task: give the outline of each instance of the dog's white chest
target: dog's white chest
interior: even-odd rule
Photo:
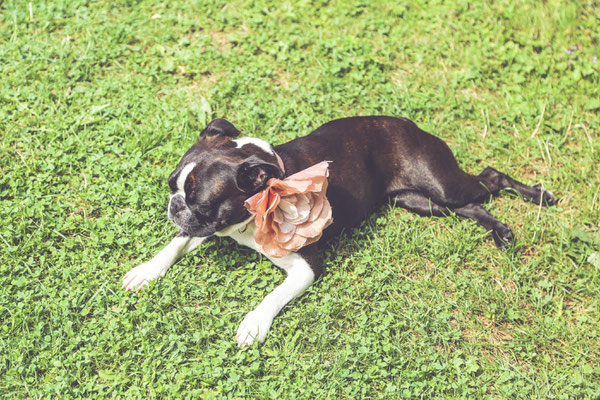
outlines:
[[[256,225],[252,222],[251,222],[241,229],[237,229],[228,234],[229,238],[230,237],[240,244],[248,247],[254,250],[258,249],[257,248],[256,243],[254,239],[254,234],[256,229]]]

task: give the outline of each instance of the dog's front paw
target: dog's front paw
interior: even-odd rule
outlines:
[[[131,291],[138,291],[142,289],[142,287],[147,285],[150,281],[158,278],[164,275],[164,270],[154,265],[150,261],[131,269],[122,279],[122,288]]]
[[[265,339],[273,321],[274,316],[270,313],[257,309],[247,314],[237,330],[236,338],[238,346],[242,347],[251,345],[256,340],[262,343]]]

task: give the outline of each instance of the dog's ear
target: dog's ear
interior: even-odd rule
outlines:
[[[272,178],[282,179],[284,175],[278,165],[262,161],[263,162],[255,162],[251,161],[249,162],[245,162],[238,168],[237,177],[237,186],[243,191],[249,193],[256,193],[266,188],[268,181]]]
[[[218,118],[210,122],[202,132],[200,136],[222,136],[229,137],[233,138],[239,136],[240,132],[235,126],[226,120]]]

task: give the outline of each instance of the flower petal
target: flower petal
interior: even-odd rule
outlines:
[[[284,221],[284,222],[278,225],[279,229],[283,232],[285,233],[294,232],[297,226],[286,221]]]
[[[321,213],[318,218],[313,221],[308,221],[298,226],[297,225],[296,234],[304,236],[308,238],[314,237],[321,234],[323,230],[333,222],[332,215],[332,211],[329,202],[325,199]]]
[[[298,209],[302,209],[310,207],[310,204],[309,197],[311,197],[311,192],[303,194],[298,194],[294,196],[296,199],[296,205]]]
[[[258,203],[266,196],[268,196],[267,190],[265,190],[258,193],[246,200],[244,204],[245,206],[248,210],[249,211],[253,213],[257,213],[258,211]]]
[[[263,245],[257,244],[257,250],[262,253],[270,257],[278,258],[283,257],[289,253],[289,250],[285,249],[280,246],[274,241],[266,241]]]
[[[328,183],[328,162],[324,161],[292,175],[284,180],[274,179],[269,180],[267,189],[249,198],[244,204],[249,211],[255,214],[255,222],[257,229],[254,236],[258,251],[270,257],[282,257],[291,251],[295,251],[306,245],[316,242],[322,235],[323,230],[333,222],[331,207],[325,196]]]
[[[274,179],[270,180],[268,184],[276,189],[277,192],[284,195],[289,194],[310,192],[317,191],[321,191],[328,177],[328,166],[329,162],[324,161],[300,171],[282,180]]]
[[[255,243],[256,241],[257,250],[263,254],[272,257],[282,257],[289,253],[289,251],[282,248],[276,240],[276,233],[271,229],[265,230],[257,230],[254,235]]]
[[[279,204],[280,200],[280,195],[271,188],[270,187],[267,191],[269,195],[268,196],[268,201],[266,211],[265,213],[269,213],[273,211]]]
[[[290,180],[311,180],[315,178],[328,177],[328,167],[329,161],[323,161],[310,167],[300,171],[286,178]]]
[[[289,251],[296,251],[303,247],[306,242],[307,238],[296,234],[289,241],[284,243],[280,243],[281,248],[285,249]]]
[[[277,242],[282,243],[289,241],[296,233],[296,227],[295,225],[287,224],[285,225],[288,225],[292,228],[284,232],[284,230],[280,228],[282,227],[276,223],[272,223],[272,227],[276,235],[275,237],[277,241]]]
[[[271,214],[267,214],[262,218],[261,222],[261,226],[257,224],[257,231],[264,232],[262,233],[267,233],[271,231],[272,230],[271,226],[272,226],[273,215]]]
[[[308,219],[310,222],[314,221],[318,218],[322,211],[324,204],[325,200],[326,200],[324,195],[320,195],[322,192],[318,193],[313,193],[313,196],[312,196],[314,204],[312,206],[310,215]]]
[[[322,231],[319,235],[312,238],[308,238],[303,246],[307,246],[316,242],[322,237],[322,233],[323,233]]]
[[[309,202],[306,202],[301,204],[297,204],[297,216],[293,218],[286,218],[288,222],[295,224],[297,224],[305,222],[308,218],[310,214]]]
[[[274,221],[280,224],[283,222],[284,222],[284,217],[282,211],[278,208],[276,208],[273,213],[274,219]]]
[[[283,213],[285,219],[293,219],[298,217],[298,211],[293,201],[291,201],[290,196],[286,196],[280,201],[279,206],[279,207]]]

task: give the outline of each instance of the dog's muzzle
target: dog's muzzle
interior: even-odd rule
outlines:
[[[184,215],[188,213],[191,215],[191,213],[187,206],[185,201],[185,197],[181,194],[175,194],[170,197],[167,214],[169,219],[175,223],[175,224],[179,225],[178,222],[183,222],[181,220]]]
[[[181,194],[176,194],[171,196],[169,203],[167,215],[169,219],[185,233],[192,236],[205,237],[212,235],[216,231],[214,221],[213,223],[204,221],[203,222],[199,222],[187,205],[185,201],[185,197]]]

